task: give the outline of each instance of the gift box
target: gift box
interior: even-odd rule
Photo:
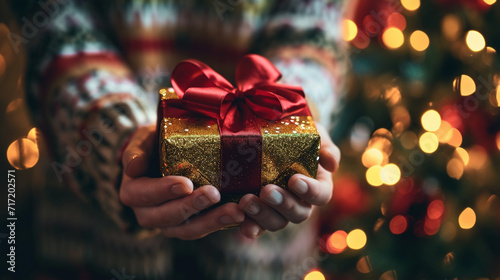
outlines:
[[[220,190],[223,202],[236,201],[245,194],[250,193],[258,194],[262,186],[274,184],[287,189],[287,182],[293,174],[299,173],[312,177],[316,176],[318,166],[320,138],[308,108],[301,88],[277,83],[282,74],[266,59],[257,55],[250,55],[243,58],[238,65],[236,72],[236,88],[208,66],[197,60],[182,61],[173,71],[171,79],[173,88],[160,90],[160,100],[158,112],[158,125],[160,161],[160,171],[163,176],[172,175],[185,176],[192,180],[195,188],[205,185],[212,185]]]

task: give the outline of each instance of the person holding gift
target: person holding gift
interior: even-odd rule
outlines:
[[[12,1],[11,5],[21,19],[21,31],[34,30],[26,20],[41,10],[47,14],[47,21],[32,38],[10,37],[14,48],[26,45],[29,55],[26,80],[29,104],[37,126],[42,130],[53,158],[48,164],[47,189],[39,194],[36,215],[40,256],[51,266],[55,264],[77,265],[77,270],[93,277],[112,277],[123,268],[126,273],[142,279],[163,279],[169,277],[215,279],[299,279],[311,268],[309,260],[315,243],[315,206],[328,204],[332,194],[332,174],[338,167],[340,153],[324,127],[331,127],[332,112],[338,110],[342,93],[342,75],[345,70],[339,27],[341,1],[149,1],[111,1],[104,3],[76,1],[54,1],[46,0],[27,5]],[[247,194],[237,203],[226,203],[213,208],[221,199],[221,194],[215,186],[205,185],[195,189],[190,179],[180,176],[159,176],[155,146],[157,89],[169,85],[170,71],[183,59],[194,58],[205,62],[231,81],[236,64],[246,53],[259,53],[271,59],[283,76],[280,83],[303,87],[321,139],[317,177],[313,178],[300,174],[293,175],[284,189],[272,184],[264,185],[258,194]],[[238,230],[221,230],[236,225]]]

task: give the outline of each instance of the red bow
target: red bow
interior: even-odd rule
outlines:
[[[255,117],[271,120],[276,120],[293,115],[309,115],[303,91],[300,87],[281,84],[276,83],[282,75],[270,61],[260,55],[246,55],[238,64],[236,71],[236,89],[226,79],[205,64],[197,60],[187,60],[178,64],[173,71],[171,78],[172,85],[181,100],[167,100],[169,109],[166,113],[174,117],[181,117],[190,116],[194,112],[216,119],[225,128],[234,133],[245,129],[246,121]]]

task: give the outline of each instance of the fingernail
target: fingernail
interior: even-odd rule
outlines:
[[[224,215],[219,218],[219,221],[223,224],[232,224],[236,223],[235,219],[232,216],[228,215]]]
[[[293,183],[291,187],[293,191],[297,193],[298,194],[304,194],[308,191],[308,187],[307,183],[300,179],[298,179]]]
[[[256,215],[260,212],[261,208],[262,207],[258,204],[254,202],[250,202],[245,208],[245,212],[246,212],[252,215]]]
[[[209,204],[210,202],[208,198],[204,195],[200,195],[194,199],[194,206],[198,208],[198,209],[202,209],[206,208]]]
[[[171,192],[176,195],[184,195],[190,193],[191,190],[186,186],[182,184],[176,184],[171,187]]]
[[[255,227],[256,228],[252,229],[252,234],[254,239],[255,238],[259,237],[264,234],[265,230],[260,230],[259,228]]]
[[[266,198],[265,200],[269,203],[273,205],[277,205],[281,204],[283,200],[283,195],[282,197],[281,193],[276,190],[273,189]]]

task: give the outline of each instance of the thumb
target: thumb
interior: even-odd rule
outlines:
[[[122,162],[125,174],[133,179],[141,176],[147,175],[152,159],[154,156],[154,149],[155,137],[156,133],[154,124],[149,126],[144,126],[138,127],[131,137],[123,153]]]

